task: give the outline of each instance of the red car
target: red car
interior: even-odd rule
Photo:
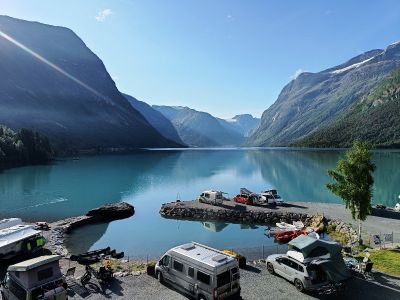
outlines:
[[[238,203],[248,204],[249,205],[253,205],[253,196],[245,194],[239,194],[234,197],[234,201]]]

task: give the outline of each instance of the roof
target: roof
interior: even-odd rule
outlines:
[[[32,225],[17,225],[11,227],[0,230],[0,247],[19,241],[36,235],[41,233],[41,231],[35,230]]]
[[[193,242],[188,244],[180,245],[170,250],[173,251],[184,256],[212,267],[222,266],[235,260],[235,258],[220,251],[207,246]]]
[[[342,248],[342,247],[339,243],[331,241],[327,241],[313,238],[313,237],[308,236],[304,235],[299,236],[288,243],[290,249],[296,250],[301,252],[305,258],[310,254],[312,250],[318,247],[322,247],[325,248],[333,255],[339,254]]]
[[[47,256],[42,256],[24,261],[13,265],[9,266],[7,270],[10,271],[18,271],[22,272],[27,271],[55,261],[57,261],[61,259],[61,255],[45,255]]]

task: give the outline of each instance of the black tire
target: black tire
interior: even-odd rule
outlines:
[[[157,278],[160,283],[163,284],[164,283],[164,279],[162,273],[160,272],[157,273]]]
[[[201,295],[199,295],[198,300],[206,300],[205,296]]]
[[[268,262],[267,265],[267,269],[270,274],[275,274],[274,268],[272,264],[273,263]]]
[[[303,292],[304,290],[304,286],[302,282],[298,279],[295,279],[294,282],[294,284],[296,288],[299,292]]]

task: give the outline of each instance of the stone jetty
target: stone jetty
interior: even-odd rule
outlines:
[[[196,201],[178,201],[161,205],[160,214],[161,216],[167,218],[182,219],[204,221],[215,221],[235,223],[260,224],[274,224],[277,222],[284,221],[290,223],[301,220],[304,224],[309,223],[312,216],[301,210],[307,207],[298,207],[296,210],[296,205],[287,204],[286,206],[271,207],[265,206],[252,206],[236,203],[232,201],[226,201],[220,206],[214,206]]]
[[[73,217],[54,222],[49,224],[51,230],[42,232],[47,241],[46,247],[49,248],[57,254],[67,256],[68,252],[64,245],[64,236],[77,228],[85,225],[104,222],[108,222],[114,220],[127,218],[134,215],[135,211],[133,206],[125,202],[117,203],[107,204],[89,211],[86,215],[75,217]]]

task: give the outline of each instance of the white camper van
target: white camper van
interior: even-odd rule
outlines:
[[[6,300],[15,300],[19,299],[23,300],[46,299],[67,300],[67,294],[65,288],[65,282],[59,266],[59,261],[62,256],[54,255],[49,255],[47,256],[42,256],[25,261],[19,263],[8,267],[6,276],[1,288],[2,298]]]
[[[241,288],[239,281],[240,276],[238,262],[235,258],[223,252],[198,243],[193,242],[175,247],[166,252],[157,264],[155,271],[160,282],[167,282],[175,288],[199,300],[218,300],[236,296],[239,297]]]
[[[223,193],[219,191],[209,190],[208,191],[204,191],[202,194],[201,192],[200,196],[196,199],[200,202],[215,205],[221,205],[223,202],[224,196],[223,198]]]

